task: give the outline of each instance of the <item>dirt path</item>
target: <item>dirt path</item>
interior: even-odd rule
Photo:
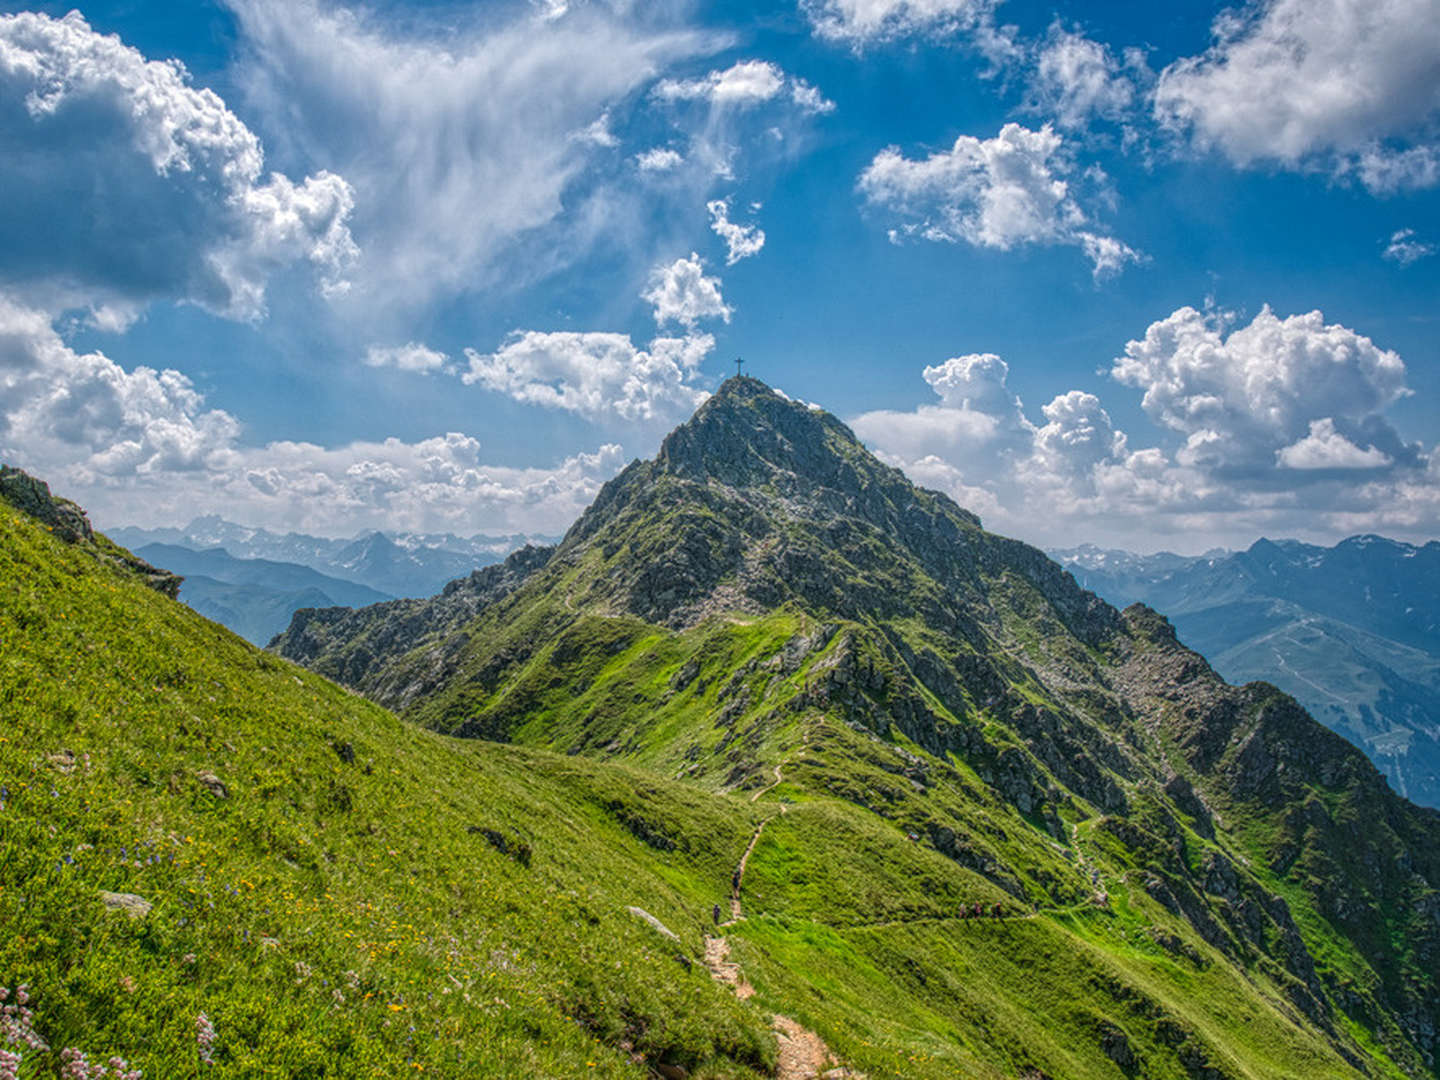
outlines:
[[[782,816],[788,812],[788,806],[782,802],[779,806],[779,814],[769,816],[757,826],[732,876],[732,890],[730,900],[730,919],[725,925],[729,925],[743,918],[741,900],[741,891],[748,861],[759,842],[765,828],[777,816]],[[754,803],[765,793],[784,782],[782,771],[783,762],[774,766],[775,782],[754,792],[749,801]]]
[[[767,818],[755,830],[750,841],[737,866],[732,879],[732,891],[730,901],[731,917],[727,925],[743,918],[741,900],[741,891],[744,877],[750,856],[756,848],[766,826],[773,819]]]
[[[822,1039],[790,1018],[777,1014],[772,1019],[772,1025],[777,1035],[778,1055],[776,1074],[777,1080],[817,1080],[833,1060],[831,1053]]]
[[[754,989],[744,978],[740,966],[729,960],[729,941],[723,937],[705,937],[705,963],[713,978],[730,986],[738,998],[745,1000],[754,995]]]
[[[782,767],[783,763],[777,763],[773,769],[775,780],[771,783],[757,790],[750,796],[750,802],[756,802],[765,794],[783,782]]]
[[[791,1018],[777,1013],[770,1020],[776,1036],[778,1053],[775,1080],[863,1080],[863,1075],[836,1066],[837,1062],[822,1038]],[[713,979],[730,987],[741,1001],[754,997],[755,990],[745,977],[739,964],[731,960],[729,941],[723,936],[706,936],[704,950],[704,962]],[[756,848],[767,824],[788,812],[788,805],[781,803],[777,814],[769,816],[757,826],[733,874],[730,902],[731,919],[720,925],[722,929],[742,919],[741,892],[749,858]],[[784,780],[781,763],[774,766],[775,782],[754,792],[749,800],[753,803]]]
[[[776,1013],[770,1019],[776,1035],[778,1055],[775,1076],[776,1080],[819,1080],[822,1076],[839,1080],[846,1078],[863,1079],[861,1075],[845,1069],[831,1068],[836,1060],[821,1037],[790,1018]],[[729,986],[741,1001],[754,997],[755,991],[745,978],[739,965],[729,959],[729,943],[724,937],[706,937],[705,942],[705,963],[713,978]]]

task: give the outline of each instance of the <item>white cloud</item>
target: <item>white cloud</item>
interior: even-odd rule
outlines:
[[[814,87],[802,79],[787,75],[781,68],[767,61],[752,60],[738,62],[727,69],[712,71],[702,77],[686,80],[664,79],[655,86],[652,94],[661,101],[704,101],[717,108],[741,110],[753,108],[786,97],[804,112],[814,114],[831,112],[836,107]]]
[[[532,281],[578,258],[610,230],[622,229],[627,215],[603,212],[605,171],[598,166],[614,157],[609,117],[674,61],[712,49],[715,40],[698,32],[655,30],[602,4],[576,6],[546,22],[536,12],[449,21],[441,34],[419,29],[402,36],[370,15],[317,0],[230,0],[241,27],[242,54],[238,72],[250,101],[293,155],[335,164],[356,187],[355,229],[367,253],[351,305],[358,318],[405,310],[472,291]]]
[[[949,359],[940,365],[926,367],[922,375],[942,403],[923,405],[912,411],[876,410],[856,416],[850,423],[859,436],[896,459],[908,462],[931,458],[953,462],[964,462],[973,469],[999,469],[1016,452],[1032,446],[1035,427],[1024,417],[1022,402],[1007,385],[1009,366],[996,354],[972,354]]]
[[[211,90],[192,88],[185,68],[176,61],[150,61],[116,37],[96,34],[77,11],[59,20],[35,13],[0,16],[0,178],[0,244],[6,251],[0,284],[49,310],[89,305],[103,328],[120,329],[148,303],[162,298],[191,302],[228,317],[255,318],[263,313],[266,282],[272,274],[293,263],[309,261],[328,292],[341,292],[358,253],[347,226],[354,206],[350,185],[339,176],[323,171],[298,183],[276,172],[265,177],[261,142]]]
[[[675,169],[684,163],[684,156],[676,150],[666,147],[656,147],[640,153],[635,158],[637,166],[642,172],[667,172]]]
[[[1106,45],[1092,40],[1079,33],[1067,31],[1056,22],[1039,49],[1030,86],[1030,106],[1050,116],[1063,128],[1078,129],[1085,127],[1093,115],[1113,122],[1123,119],[1134,105],[1138,92],[1134,80],[1122,73],[1122,65]]]
[[[1357,171],[1365,187],[1375,195],[1389,195],[1408,190],[1432,187],[1440,182],[1440,148],[1424,145],[1401,150],[1371,147],[1359,155]],[[1347,166],[1342,163],[1342,172]]]
[[[1005,250],[1032,244],[1060,244],[1080,247],[1091,260],[1096,278],[1112,274],[1142,256],[1122,242],[1099,231],[1072,195],[1067,177],[1073,170],[1061,137],[1047,125],[1036,131],[1010,122],[992,140],[960,135],[952,148],[919,160],[906,158],[895,146],[881,151],[861,175],[858,187],[871,205],[894,213],[901,221],[899,235]]]
[[[1376,447],[1361,449],[1338,431],[1332,417],[1310,421],[1308,435],[1291,445],[1277,451],[1277,463],[1285,468],[1301,470],[1340,469],[1375,469],[1392,464],[1392,459]]]
[[[240,444],[241,424],[227,412],[208,407],[202,394],[179,372],[137,367],[129,372],[99,352],[79,354],[59,337],[45,314],[0,294],[0,459],[31,470],[66,495],[77,498],[100,522],[132,522],[138,505],[158,524],[179,524],[198,513],[222,513],[254,525],[346,536],[365,528],[453,531],[559,532],[568,526],[626,460],[620,446],[608,443],[592,453],[577,453],[550,467],[503,467],[485,464],[474,437],[453,433],[409,443],[394,438],[329,447],[289,440],[251,448]],[[669,351],[671,363],[685,365],[687,343],[655,344],[651,353]]]
[[[209,485],[196,485],[186,499],[186,513],[221,512],[249,523],[340,536],[368,528],[404,531],[473,533],[479,531],[559,533],[569,526],[597,494],[600,486],[626,463],[621,446],[608,443],[592,453],[573,454],[550,467],[505,467],[485,463],[479,440],[457,432],[409,443],[393,439],[327,448],[308,443],[278,442],[236,455],[226,470],[211,477]],[[103,488],[89,497],[114,518],[127,516],[123,503]]]
[[[404,371],[422,373],[440,372],[447,368],[449,359],[447,355],[418,342],[411,342],[401,346],[372,346],[365,352],[364,363],[371,367],[391,367]]]
[[[1048,422],[1034,433],[1036,454],[1057,474],[1070,475],[1087,472],[1104,463],[1123,462],[1127,456],[1127,439],[1124,433],[1116,429],[1097,396],[1078,390],[1072,390],[1058,396],[1042,408]]]
[[[959,357],[923,371],[940,404],[865,413],[849,421],[882,459],[982,514],[988,525],[1042,543],[1072,545],[1076,536],[1132,548],[1200,550],[1218,544],[1249,543],[1257,533],[1337,538],[1359,531],[1383,531],[1423,539],[1440,531],[1440,456],[1403,443],[1382,414],[1406,392],[1401,359],[1346,327],[1325,324],[1318,312],[1280,320],[1267,308],[1248,325],[1227,333],[1222,321],[1185,308],[1156,323],[1116,361],[1114,374],[1122,383],[1145,390],[1144,407],[1174,445],[1135,448],[1096,395],[1076,389],[1058,395],[1042,408],[1044,424],[1034,425],[1007,384],[1010,368],[993,353]]]
[[[77,466],[97,474],[115,476],[203,469],[214,454],[230,447],[240,430],[238,422],[225,411],[206,409],[201,393],[178,371],[138,367],[129,373],[100,352],[81,354],[70,348],[53,329],[46,315],[0,294],[0,457],[10,461],[36,459],[50,465]]]
[[[1186,437],[1177,460],[1186,465],[1243,470],[1269,470],[1281,450],[1306,438],[1313,420],[1328,420],[1349,437],[1398,460],[1414,458],[1381,414],[1407,393],[1405,365],[1396,353],[1379,348],[1368,338],[1338,324],[1326,324],[1320,311],[1279,319],[1267,306],[1247,325],[1226,335],[1219,321],[1186,306],[1150,326],[1143,339],[1131,341],[1111,372],[1120,383],[1144,390],[1143,407],[1153,421]]]
[[[723,302],[720,278],[705,275],[703,263],[698,254],[692,252],[689,258],[680,258],[669,264],[656,267],[652,272],[649,285],[640,297],[653,305],[655,322],[661,326],[669,322],[678,322],[687,327],[692,327],[702,318],[719,318],[728,323],[733,310]]]
[[[823,39],[847,44],[858,51],[868,45],[910,37],[937,39],[965,36],[993,64],[997,65],[1019,59],[1023,51],[1016,42],[1014,27],[997,27],[993,17],[1000,0],[800,0],[800,7],[808,17],[816,35]]]
[[[1421,259],[1435,254],[1435,245],[1417,239],[1414,229],[1399,229],[1391,235],[1383,253],[1384,258],[1398,263],[1402,266],[1408,266]]]
[[[611,119],[608,109],[596,119],[576,134],[575,137],[596,147],[611,149],[620,146],[620,140],[610,128]]]
[[[715,345],[711,335],[693,335],[682,338],[658,337],[642,351],[624,334],[518,331],[493,355],[466,350],[469,368],[463,380],[509,396],[518,401],[571,411],[594,420],[617,416],[627,421],[672,422],[689,415],[709,395],[693,384],[700,365]]]
[[[766,239],[764,231],[756,226],[730,222],[729,217],[729,200],[718,199],[707,202],[706,207],[711,219],[711,229],[724,240],[727,246],[727,266],[732,266],[743,259],[757,254],[763,249]]]
[[[1268,0],[1241,14],[1226,12],[1215,19],[1213,45],[1205,54],[1176,61],[1161,73],[1155,95],[1156,118],[1175,132],[1188,134],[1199,148],[1216,148],[1240,166],[1269,162],[1288,167],[1324,167],[1343,173],[1359,168],[1362,182],[1378,193],[1435,183],[1439,178],[1433,138],[1440,101],[1440,0]]]
[[[662,166],[679,174],[677,186],[703,198],[717,180],[733,181],[741,171],[750,173],[798,158],[811,145],[811,132],[817,118],[834,111],[835,106],[817,88],[768,61],[748,60],[689,79],[667,78],[656,83],[647,97],[687,141],[683,151],[642,154],[641,166]]]

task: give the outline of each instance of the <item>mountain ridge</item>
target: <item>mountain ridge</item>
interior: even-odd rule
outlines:
[[[636,763],[716,791],[764,791],[780,768],[797,797],[858,805],[1023,903],[1066,906],[1090,894],[1074,870],[1081,850],[1113,888],[1138,865],[1146,876],[1125,886],[1130,902],[1168,911],[1235,966],[1275,981],[1291,1009],[1336,1034],[1365,1016],[1387,1048],[1434,1068],[1434,966],[1440,959],[1436,817],[1397,799],[1359,750],[1327,734],[1273,686],[1227,687],[1153,610],[1111,608],[1035,548],[984,532],[977,517],[875,460],[837,419],[776,395],[756,379],[733,378],[664,442],[654,461],[633,463],[608,483],[556,548],[407,608],[408,633],[384,641],[385,613],[302,613],[272,647],[439,730]],[[1364,864],[1354,838],[1370,833],[1405,858],[1379,864],[1380,880],[1310,870]],[[1403,931],[1376,936],[1354,920],[1377,909]],[[1276,776],[1280,762],[1299,772],[1296,782]],[[1279,811],[1265,803],[1264,792],[1284,794]]]
[[[1194,558],[1079,549],[1056,553],[1086,584],[1119,604],[1141,599],[1171,616],[1184,637],[1232,680],[1267,679],[1297,697],[1315,717],[1365,750],[1399,793],[1425,804],[1440,807],[1440,644],[1440,625],[1433,615],[1440,603],[1440,541],[1417,545],[1362,534],[1327,548],[1291,540],[1260,540],[1244,551]]]

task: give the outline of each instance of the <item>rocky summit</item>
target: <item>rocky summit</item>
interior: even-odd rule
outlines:
[[[438,732],[611,761],[725,799],[773,807],[736,863],[724,914],[736,920],[716,940],[716,978],[761,992],[776,1016],[802,1020],[848,1068],[892,1076],[1191,1077],[1439,1076],[1440,816],[1397,797],[1365,756],[1267,683],[1230,687],[1149,608],[1112,609],[1036,548],[986,532],[973,514],[879,462],[835,417],[737,376],[664,441],[657,458],[626,467],[554,548],[527,548],[428,599],[300,612],[270,648]],[[626,808],[627,829],[664,859],[685,848],[662,814]]]

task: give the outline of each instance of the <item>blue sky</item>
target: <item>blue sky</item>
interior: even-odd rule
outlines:
[[[560,532],[626,460],[644,455],[745,357],[754,375],[844,417],[878,454],[978,511],[991,527],[1041,543],[1097,542],[1192,551],[1269,534],[1328,540],[1364,530],[1429,540],[1440,522],[1437,311],[1440,233],[1440,0],[1269,0],[1246,7],[957,0],[810,0],[719,4],[576,0],[340,4],[329,0],[0,6],[0,457],[38,471],[108,524],[178,524],[209,511],[249,524],[341,535],[372,527],[462,532]]]

